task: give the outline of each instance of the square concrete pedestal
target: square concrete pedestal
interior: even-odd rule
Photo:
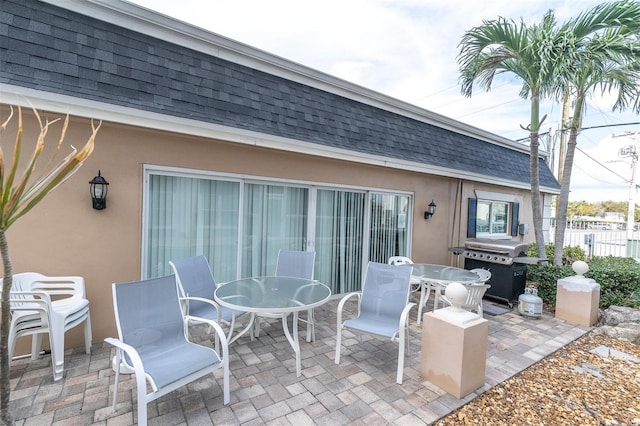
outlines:
[[[460,399],[484,385],[488,334],[488,321],[470,312],[460,313],[451,311],[452,307],[438,310],[423,315],[423,325],[421,367],[421,375],[448,393]]]
[[[555,317],[576,324],[588,326],[592,326],[596,324],[598,320],[600,293],[600,286],[593,279],[577,276],[557,280],[557,287],[555,311]]]

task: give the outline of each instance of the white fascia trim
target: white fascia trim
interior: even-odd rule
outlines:
[[[385,167],[459,179],[486,183],[521,189],[529,189],[530,185],[505,179],[498,179],[484,175],[402,160],[379,156],[287,138],[204,122],[114,105],[110,104],[12,85],[1,85],[0,90],[0,98],[9,104],[83,117],[169,132],[178,133],[266,148]],[[559,191],[544,188],[544,192],[555,194]]]
[[[40,0],[54,5],[126,28],[134,29],[138,32],[144,34],[236,63],[256,69],[370,105],[461,134],[529,154],[529,147],[503,137],[397,99],[283,58],[143,7],[121,0],[69,0],[62,2],[58,0]],[[546,159],[547,154],[540,150],[540,155]]]

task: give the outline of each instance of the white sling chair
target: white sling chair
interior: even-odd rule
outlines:
[[[398,363],[396,380],[397,384],[402,384],[405,350],[408,345],[409,319],[409,311],[416,303],[409,303],[410,283],[412,268],[400,268],[388,264],[369,262],[361,292],[350,293],[344,296],[339,303],[337,311],[337,333],[335,359],[335,363],[339,365],[341,348],[342,330],[347,329],[361,333],[367,333],[399,341]],[[342,321],[344,304],[353,296],[358,297],[358,315],[354,318]]]
[[[187,337],[187,326],[189,317],[183,317],[177,292],[175,279],[172,275],[146,280],[112,285],[114,310],[119,338],[105,338],[106,342],[116,347],[115,365],[123,364],[135,373],[137,392],[137,421],[139,425],[147,425],[147,404],[166,394],[213,372],[219,368],[223,368],[223,400],[225,405],[229,403],[229,359],[227,339],[220,325],[214,321],[204,320],[212,327],[219,337],[222,350],[222,357],[213,349],[190,342]],[[113,410],[116,411],[120,369],[115,367],[115,380],[113,394]],[[147,381],[152,392],[147,393]]]
[[[182,306],[184,315],[188,315],[192,322],[201,322],[200,318],[228,324],[229,328],[227,339],[231,344],[235,325],[235,319],[247,313],[219,306],[214,300],[214,292],[217,286],[207,260],[203,255],[168,261],[175,275],[180,300],[184,302]]]

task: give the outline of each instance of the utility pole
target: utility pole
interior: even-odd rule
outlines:
[[[565,153],[566,145],[566,136],[568,132],[569,116],[571,109],[571,100],[569,90],[564,95],[563,105],[562,116],[560,127],[560,135],[559,148],[558,161],[557,178],[558,182],[562,182],[564,162]]]
[[[624,158],[631,157],[631,176],[629,190],[628,212],[627,223],[627,240],[632,240],[633,232],[635,221],[635,203],[636,181],[636,168],[638,160],[637,140],[638,130],[634,133],[628,132],[622,135],[612,135],[612,138],[623,137],[632,137],[632,144],[624,147],[619,150],[619,157]]]

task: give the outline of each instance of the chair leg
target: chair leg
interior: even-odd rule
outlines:
[[[54,381],[58,381],[63,378],[64,368],[64,329],[60,327],[52,326],[49,334],[51,349],[51,353]]]
[[[311,342],[315,341],[315,327],[314,310],[310,308],[307,312],[307,331],[306,340],[307,342]]]
[[[422,312],[428,301],[430,296],[432,285],[424,280],[421,284],[420,299],[418,310],[417,324],[419,325],[422,320]]]
[[[92,338],[92,334],[90,316],[88,313],[86,318],[84,326],[84,330],[85,348],[86,354],[90,354],[91,352]]]
[[[405,355],[405,341],[408,340],[405,335],[405,330],[401,330],[400,335],[398,358],[397,374],[396,381],[398,384],[402,384],[403,378],[404,359]]]
[[[31,360],[37,360],[39,357],[41,351],[42,343],[41,345],[42,339],[42,334],[44,333],[38,333],[33,335],[32,336],[32,343],[31,356]]]
[[[342,327],[342,313],[340,309],[339,309],[337,313],[337,332],[336,341],[335,360],[334,358],[335,364],[339,364],[340,362],[341,341]]]

